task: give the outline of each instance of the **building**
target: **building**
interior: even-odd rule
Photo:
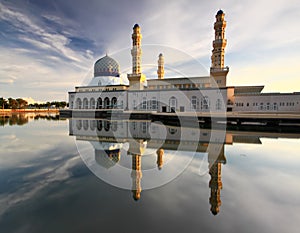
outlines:
[[[105,111],[113,109],[125,111],[141,111],[161,113],[168,112],[177,112],[186,113],[190,112],[199,113],[208,112],[212,113],[225,112],[241,112],[258,113],[256,112],[300,113],[300,92],[288,93],[262,93],[264,86],[227,86],[227,75],[229,71],[229,67],[225,65],[225,49],[227,42],[225,35],[226,22],[224,12],[220,9],[216,15],[216,20],[214,24],[215,36],[211,59],[210,75],[203,77],[192,77],[164,78],[164,57],[162,53],[159,54],[158,59],[157,77],[147,78],[142,72],[142,49],[141,45],[142,37],[140,25],[136,24],[133,26],[131,55],[132,57],[132,72],[127,75],[129,85],[122,84],[120,77],[120,68],[118,62],[107,55],[97,60],[94,66],[94,76],[87,86],[76,87],[74,92],[69,92],[69,102],[71,111],[85,113],[91,111]]]

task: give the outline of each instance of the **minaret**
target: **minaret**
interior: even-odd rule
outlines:
[[[209,187],[211,190],[210,199],[209,197],[209,202],[211,205],[211,209],[210,209],[213,215],[217,215],[218,214],[220,210],[221,202],[220,193],[222,188],[221,171],[221,167],[222,163],[226,163],[226,159],[224,153],[224,144],[221,149],[221,151],[219,155],[214,154],[209,152],[208,155],[209,169],[209,173],[211,177],[211,179],[209,183]]]
[[[213,42],[213,47],[211,59],[211,67],[210,72],[211,76],[215,81],[219,87],[225,87],[226,85],[226,77],[229,71],[229,67],[228,66],[224,67],[224,63],[225,49],[227,42],[225,38],[225,34],[226,22],[224,18],[225,16],[224,12],[221,10],[219,10],[216,15],[216,21],[214,24],[215,35],[215,39]]]
[[[134,200],[136,200],[136,201],[140,199],[141,191],[142,191],[141,184],[142,173],[141,168],[141,155],[136,154],[132,154],[132,170],[131,174],[132,182],[132,191]]]
[[[164,149],[161,148],[157,150],[157,166],[159,170],[161,170],[163,165],[163,159],[164,153]]]
[[[159,54],[158,64],[158,68],[157,72],[158,76],[158,79],[164,79],[164,57],[162,53]]]
[[[128,78],[130,83],[130,89],[135,90],[143,90],[144,84],[146,80],[146,79],[145,75],[141,73],[141,57],[142,53],[141,44],[142,35],[140,31],[140,28],[138,24],[135,24],[133,28],[132,41],[132,47],[131,51],[132,59],[132,74],[128,74]]]

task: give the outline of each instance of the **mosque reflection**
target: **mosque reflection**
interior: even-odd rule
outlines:
[[[128,142],[127,155],[131,156],[131,174],[133,199],[138,201],[141,197],[142,187],[142,159],[145,152],[146,148],[151,148],[155,151],[157,172],[163,169],[165,159],[167,158],[166,151],[172,151],[176,150],[183,153],[191,151],[207,153],[208,163],[208,168],[210,179],[208,186],[210,190],[209,202],[211,207],[210,210],[213,215],[219,214],[221,203],[221,190],[223,185],[221,175],[221,167],[226,164],[226,157],[224,153],[224,146],[236,143],[248,143],[261,144],[260,137],[280,137],[283,135],[278,133],[230,131],[225,132],[220,130],[190,128],[162,125],[162,124],[149,121],[113,121],[105,119],[69,119],[69,132],[71,136],[76,136],[76,140],[87,141],[91,143],[94,149],[96,163],[105,169],[109,169],[119,163],[121,158],[121,151],[124,144]],[[300,134],[284,134],[284,137],[300,138]]]

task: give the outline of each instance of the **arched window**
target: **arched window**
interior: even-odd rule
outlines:
[[[90,109],[95,109],[95,100],[96,99],[92,98],[90,100]]]
[[[97,109],[102,109],[103,107],[102,97],[101,99],[100,96],[97,100]]]
[[[205,97],[202,97],[201,104],[201,109],[208,110],[209,108],[209,98],[207,96],[203,96]]]
[[[77,109],[81,109],[82,107],[82,102],[80,98],[77,98],[76,103],[75,109],[76,108]]]
[[[117,108],[117,98],[115,97],[113,97],[111,101],[112,108]]]
[[[176,112],[177,106],[177,100],[173,95],[169,100],[169,105],[171,113],[172,112]]]
[[[198,109],[199,101],[198,103],[198,98],[196,96],[192,96],[191,101],[191,108],[195,110]]]
[[[88,99],[86,98],[84,98],[83,103],[83,109],[88,109]]]
[[[110,107],[110,101],[108,97],[107,96],[104,100],[104,109],[109,109]]]

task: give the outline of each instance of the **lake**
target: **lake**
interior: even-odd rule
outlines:
[[[89,119],[59,119],[58,115],[36,114],[20,114],[11,116],[0,116],[0,231],[5,233],[14,232],[56,232],[152,232],[256,232],[265,233],[284,232],[295,233],[299,231],[300,213],[300,132],[281,133],[258,130],[239,131],[235,130],[225,132],[219,129],[201,129],[166,126],[158,122],[142,121],[113,121]]]

